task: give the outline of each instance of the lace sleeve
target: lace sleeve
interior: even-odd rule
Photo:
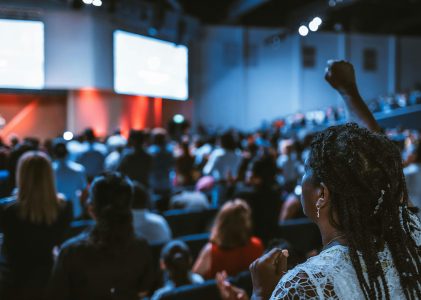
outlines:
[[[314,299],[317,295],[316,288],[312,282],[309,279],[308,275],[304,272],[300,272],[286,280],[282,279],[277,286],[272,295],[271,300],[304,299]]]
[[[272,295],[271,300],[286,300],[307,299],[311,300],[326,299],[338,299],[334,291],[333,285],[330,283],[325,281],[326,277],[320,273],[318,274],[312,274],[310,277],[305,271],[301,270],[296,271],[292,270],[283,277],[275,289]],[[322,288],[314,283],[321,279],[325,283]],[[314,280],[312,279],[314,276]]]

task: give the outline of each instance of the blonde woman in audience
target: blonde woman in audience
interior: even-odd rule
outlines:
[[[0,208],[0,230],[4,235],[4,241],[0,258],[0,299],[5,300],[11,299],[15,300],[26,299],[43,299],[44,292],[53,264],[53,248],[61,243],[71,218],[71,209],[63,200],[58,197],[55,187],[53,172],[50,159],[43,152],[31,151],[23,155],[19,160],[16,177],[18,190],[16,195],[2,201]]]

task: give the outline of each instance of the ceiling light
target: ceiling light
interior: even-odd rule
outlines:
[[[309,32],[308,28],[306,27],[308,26],[303,25],[299,27],[298,31],[301,36],[307,36]]]

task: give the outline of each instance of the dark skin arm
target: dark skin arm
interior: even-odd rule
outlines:
[[[348,121],[353,121],[373,132],[381,132],[381,128],[370,111],[360,95],[356,82],[355,73],[353,65],[345,61],[329,61],[326,69],[325,76],[326,81],[340,94],[343,99],[347,109],[348,117]],[[408,206],[413,208],[413,204],[408,199]]]
[[[348,115],[348,120],[356,122],[361,126],[363,126],[374,132],[380,132],[381,129],[377,122],[365,103],[360,94],[356,82],[355,72],[353,66],[353,65],[345,61],[329,61],[326,69],[325,76],[326,81],[340,94],[346,106]]]

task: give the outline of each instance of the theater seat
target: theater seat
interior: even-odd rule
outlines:
[[[219,292],[217,288],[215,280],[209,280],[201,284],[189,285],[176,288],[169,292],[165,294],[161,298],[161,300],[217,300],[221,299]]]
[[[204,233],[200,234],[197,234],[179,237],[176,239],[184,241],[188,246],[190,250],[192,255],[193,261],[195,261],[199,254],[201,250],[209,240],[210,235],[208,234],[210,233]]]
[[[166,219],[172,231],[174,239],[181,236],[189,235],[206,232],[213,220],[218,210],[219,209],[213,208],[199,211],[193,210],[170,210],[163,213],[164,218]]]
[[[93,220],[79,220],[75,221],[72,221],[68,230],[66,234],[66,239],[69,239],[78,235],[89,228],[94,226],[95,225],[95,221]]]
[[[277,238],[281,238],[287,240],[300,254],[305,255],[312,250],[321,248],[322,244],[321,239],[320,232],[316,224],[315,224],[306,218],[302,218],[298,219],[294,219],[285,221],[279,224],[276,236]]]
[[[161,300],[217,300],[221,299],[219,292],[217,288],[215,280],[209,280],[201,284],[197,284],[179,287],[165,294],[161,298]],[[241,273],[235,277],[228,279],[232,284],[246,291],[249,296],[252,292],[252,284],[250,272],[246,271]]]

